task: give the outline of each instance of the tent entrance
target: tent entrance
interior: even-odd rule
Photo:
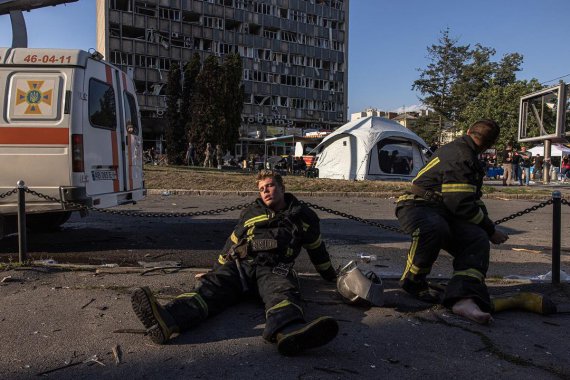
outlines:
[[[389,138],[379,141],[370,153],[369,170],[369,175],[384,175],[388,174],[403,175],[411,175],[414,167],[413,163],[416,158],[414,152],[418,150],[417,145],[410,140]]]

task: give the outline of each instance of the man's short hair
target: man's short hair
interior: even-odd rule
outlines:
[[[273,170],[266,169],[262,169],[258,174],[256,184],[258,185],[260,181],[270,178],[274,179],[277,184],[282,188],[284,189],[284,185],[282,177],[280,174]]]
[[[489,119],[483,119],[477,121],[469,128],[470,134],[476,136],[482,142],[484,146],[490,147],[497,139],[500,133],[500,128],[498,124],[494,121]]]

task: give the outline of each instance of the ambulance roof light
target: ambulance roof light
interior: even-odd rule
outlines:
[[[93,48],[90,48],[88,52],[90,53],[91,57],[92,58],[99,61],[100,59],[101,61],[104,57],[102,54]]]

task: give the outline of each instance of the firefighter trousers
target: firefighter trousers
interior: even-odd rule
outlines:
[[[241,265],[248,287],[248,291],[244,291],[240,277],[239,271],[235,261],[229,261],[202,276],[193,291],[181,294],[164,306],[175,320],[181,332],[190,329],[208,317],[215,315],[229,306],[234,305],[246,298],[253,296],[260,297],[265,306],[266,314],[266,326],[263,333],[263,338],[274,343],[277,332],[287,325],[296,322],[305,322],[297,278],[291,269],[287,274],[275,274],[272,267],[258,265],[252,260],[242,260]]]
[[[452,216],[443,208],[413,203],[408,203],[403,205],[399,205],[396,212],[401,228],[412,237],[412,243],[408,252],[406,266],[402,276],[402,281],[410,280],[414,282],[423,282],[431,271],[432,267],[438,256],[441,249],[446,250],[453,258],[453,275],[446,288],[443,301],[444,306],[450,307],[456,302],[464,298],[472,298],[483,311],[490,311],[491,307],[489,295],[485,282],[485,278],[489,264],[490,245],[487,233],[478,226]]]

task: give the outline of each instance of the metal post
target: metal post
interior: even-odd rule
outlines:
[[[18,191],[18,228],[19,250],[19,262],[24,263],[27,259],[27,240],[26,231],[25,192],[26,188],[25,184],[23,180],[19,180],[17,183]]]
[[[552,193],[553,209],[552,238],[552,284],[560,284],[560,265],[561,255],[560,257],[561,249],[561,191],[555,191]]]
[[[550,140],[545,140],[544,143],[544,157],[542,172],[542,178],[543,184],[549,184],[550,182],[550,170],[552,165],[546,164],[550,162],[551,162],[551,145],[552,141]],[[536,179],[536,183],[537,182],[541,179]]]

